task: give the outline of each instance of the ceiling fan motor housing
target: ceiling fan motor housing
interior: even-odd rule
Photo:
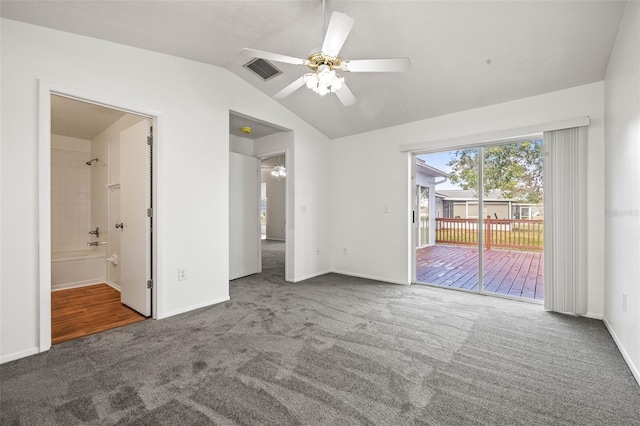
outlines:
[[[313,54],[309,56],[305,65],[314,71],[318,69],[319,66],[323,65],[327,65],[333,70],[344,70],[342,66],[342,60],[338,57],[334,57],[326,55],[321,52]]]

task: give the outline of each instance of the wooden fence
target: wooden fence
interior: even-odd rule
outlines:
[[[539,251],[543,250],[543,236],[544,222],[540,220],[496,219],[487,218],[483,220],[484,236],[484,245],[486,249],[499,248],[518,250],[528,250]],[[436,243],[458,245],[478,245],[478,219],[462,219],[436,218]]]

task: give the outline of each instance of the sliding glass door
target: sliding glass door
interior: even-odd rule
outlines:
[[[419,216],[421,223],[425,217],[430,226],[420,227],[420,231],[424,230],[429,234],[425,236],[418,232],[421,241],[428,241],[428,244],[421,245],[416,251],[416,282],[463,290],[478,291],[479,281],[478,225],[478,202],[479,150],[475,148],[458,151],[449,151],[417,156],[416,161],[416,182],[420,187],[427,188],[421,192],[428,194],[428,202],[420,205]]]
[[[430,241],[416,249],[416,282],[463,290],[541,301],[544,297],[543,262],[543,236],[544,220],[542,174],[542,138],[505,144],[488,145],[416,156],[416,182],[421,182],[431,195],[426,214],[432,227],[421,227],[420,242]]]

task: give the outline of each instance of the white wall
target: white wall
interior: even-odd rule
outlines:
[[[157,281],[159,302],[156,308],[160,318],[228,299],[228,208],[229,114],[230,109],[295,131],[295,148],[290,151],[290,178],[296,179],[293,193],[294,219],[286,226],[294,228],[295,261],[290,270],[293,281],[329,270],[328,258],[314,254],[317,246],[326,254],[329,250],[328,224],[328,139],[316,130],[272,99],[222,68],[157,53],[3,19],[1,29],[2,115],[1,213],[2,225],[0,288],[0,360],[4,362],[39,351],[39,209],[49,207],[38,205],[39,145],[38,82],[42,80],[102,99],[110,99],[110,104],[138,105],[141,109],[157,111],[160,117],[156,131],[157,188],[156,229],[158,237]],[[189,265],[189,280],[177,282],[177,268]],[[305,205],[305,213],[300,213],[299,205]]]
[[[640,3],[628,2],[606,73],[605,84],[606,160],[605,189],[606,193],[605,204],[606,217],[605,222],[605,322],[630,366],[636,378],[640,382],[640,184]],[[623,296],[626,292],[628,306],[623,310]]]
[[[246,155],[253,156],[253,139],[245,138],[229,134],[229,150],[236,153]]]
[[[604,215],[603,211],[604,143],[603,82],[600,82],[529,98],[443,116],[338,139],[331,140],[331,223],[332,269],[339,272],[406,284],[411,281],[410,220],[410,189],[408,184],[411,163],[409,154],[400,152],[399,146],[405,144],[418,144],[426,149],[445,150],[453,147],[448,139],[460,138],[456,144],[481,142],[484,134],[497,134],[504,130],[533,126],[578,117],[590,116],[588,159],[589,174],[588,219],[590,232],[588,253],[589,299],[588,311],[591,316],[601,317],[603,313],[603,261]],[[384,205],[389,206],[389,213],[384,213]],[[367,176],[366,183],[361,177]]]

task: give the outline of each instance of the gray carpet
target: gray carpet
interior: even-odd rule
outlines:
[[[230,282],[231,301],[160,321],[149,321],[54,346],[49,352],[1,365],[0,424],[110,424],[167,425],[188,424],[349,425],[368,424],[391,425],[625,425],[640,424],[640,390],[601,321],[544,313],[540,306],[419,286],[405,287],[330,274],[293,285],[284,282],[282,244],[267,242],[264,249],[264,273]]]

